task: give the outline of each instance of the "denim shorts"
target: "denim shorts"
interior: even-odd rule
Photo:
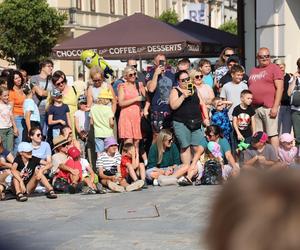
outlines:
[[[95,149],[97,153],[101,153],[102,152],[105,150],[104,145],[104,139],[106,138],[95,138]]]

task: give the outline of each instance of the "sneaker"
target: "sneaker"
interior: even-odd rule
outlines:
[[[120,193],[125,191],[124,187],[121,186],[111,181],[109,181],[108,184],[109,189],[115,192],[120,192]]]
[[[180,186],[187,186],[192,185],[192,182],[185,177],[181,178],[178,180],[179,187]]]
[[[83,186],[82,192],[83,190],[84,194],[96,194],[96,190],[93,189],[89,187],[85,186],[84,188]]]
[[[159,184],[157,179],[154,179],[153,182],[153,186],[158,186]]]
[[[198,186],[202,184],[201,181],[201,179],[196,179],[195,182],[195,186]]]
[[[145,182],[142,180],[138,180],[129,185],[125,188],[127,192],[129,192],[141,189],[143,186]]]
[[[106,194],[107,192],[105,188],[103,187],[101,183],[98,183],[96,184],[97,190],[96,189],[97,193],[102,194]]]

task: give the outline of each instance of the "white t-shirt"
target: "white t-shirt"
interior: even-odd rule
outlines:
[[[121,161],[121,154],[118,152],[117,151],[113,157],[109,156],[106,152],[102,152],[98,158],[97,157],[96,166],[96,167],[98,171],[101,167],[104,170],[110,171],[113,168],[115,168],[120,165]],[[115,171],[116,173],[116,168]]]
[[[12,127],[11,116],[12,118],[12,109],[11,105],[7,104],[4,104],[0,103],[0,129],[6,129]]]
[[[89,112],[86,112],[81,110],[77,110],[74,115],[78,120],[79,121],[79,125],[80,131],[85,130],[83,131],[88,131],[89,129],[90,122],[89,119]]]
[[[88,161],[86,159],[82,158],[80,159],[80,163],[82,167],[82,176],[84,177],[89,175],[89,173],[87,169],[90,165]]]

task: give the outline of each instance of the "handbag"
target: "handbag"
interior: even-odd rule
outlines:
[[[192,131],[196,131],[195,130],[201,129],[202,123],[202,119],[200,118],[196,118],[198,119],[190,119],[188,120],[184,123],[186,127]]]

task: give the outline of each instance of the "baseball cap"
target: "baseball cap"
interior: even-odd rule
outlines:
[[[208,141],[207,148],[210,151],[214,157],[222,157],[222,154],[220,150],[220,145],[218,143],[211,141],[209,143]]]
[[[240,61],[238,56],[234,55],[230,56],[227,60],[227,64],[231,63],[229,62],[234,62],[239,63],[239,61]]]
[[[251,142],[252,143],[256,143],[260,142],[263,143],[267,142],[268,138],[268,136],[265,132],[261,131],[256,132],[252,137]]]
[[[18,152],[31,152],[33,149],[32,144],[27,142],[21,142],[18,146]]]
[[[110,138],[106,138],[104,141],[104,148],[107,149],[111,146],[114,145],[118,145],[118,144],[115,138],[113,137],[108,137]]]
[[[280,137],[280,139],[279,137],[280,142],[292,142],[294,139],[292,135],[288,133],[283,133]]]
[[[84,95],[80,95],[78,99],[78,103],[80,104],[83,103],[87,103],[87,97]]]
[[[53,97],[58,97],[62,96],[62,94],[58,89],[54,88],[53,89],[51,95]]]
[[[79,149],[74,146],[72,148],[71,146],[68,150],[68,152],[67,152],[70,157],[74,159],[78,158],[80,156],[80,152]]]

